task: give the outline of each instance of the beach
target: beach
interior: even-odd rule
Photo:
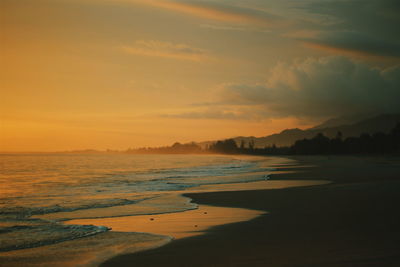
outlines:
[[[265,189],[278,189],[294,187],[326,184],[331,182],[324,180],[270,180],[271,173],[290,173],[290,170],[278,170],[283,167],[290,168],[299,164],[294,160],[281,157],[262,157],[231,155],[144,155],[110,154],[22,154],[14,155],[4,154],[0,157],[6,164],[2,165],[0,209],[0,266],[96,266],[118,255],[127,254],[157,248],[168,243],[194,236],[204,235],[211,228],[232,223],[249,221],[268,213],[268,211],[234,207],[226,207],[198,204],[185,194],[212,192],[232,192]]]
[[[400,267],[400,0],[249,0],[0,0],[0,254],[0,267],[260,267]]]
[[[197,156],[185,157],[153,156],[147,158],[126,156],[78,156],[47,156],[47,162],[65,162],[74,171],[69,178],[62,169],[58,174],[59,180],[47,178],[55,175],[40,168],[37,172],[45,178],[41,184],[31,178],[24,188],[47,187],[43,195],[8,199],[34,205],[23,208],[12,206],[3,212],[1,240],[0,266],[174,266],[398,266],[400,262],[399,242],[400,238],[398,207],[400,203],[400,159],[396,157],[348,156],[259,157]],[[91,162],[115,160],[108,170],[86,175],[94,166],[86,163],[82,169],[71,163],[84,160]],[[142,161],[148,169],[119,169],[124,162],[127,167]],[[167,160],[171,160],[165,168],[153,168],[153,163]],[[73,176],[85,182],[85,187],[75,186]],[[57,198],[48,196],[51,191],[60,192]],[[43,205],[43,200],[52,201],[52,205]],[[69,192],[79,197],[71,200]],[[164,190],[152,191],[155,186]],[[178,161],[181,167],[173,169]],[[29,158],[34,164],[36,157]],[[219,161],[216,166],[210,161]],[[67,177],[70,182],[65,185]]]
[[[281,166],[278,173],[271,175],[271,180],[331,180],[332,184],[281,189],[199,193],[186,195],[199,205],[242,208],[268,212],[249,221],[223,225],[211,228],[201,235],[175,240],[161,247],[137,253],[118,256],[107,261],[101,266],[400,266],[400,216],[398,212],[400,201],[400,169],[399,158],[388,157],[348,156],[318,156],[313,157],[292,157],[299,163],[288,166]]]

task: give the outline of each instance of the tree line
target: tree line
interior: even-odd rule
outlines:
[[[389,133],[378,132],[373,134],[362,134],[358,137],[352,137],[344,138],[341,132],[337,133],[336,137],[332,138],[326,137],[322,133],[318,133],[315,137],[308,139],[307,138],[297,141],[291,146],[278,147],[274,145],[261,148],[256,148],[253,140],[246,144],[242,141],[239,147],[233,139],[218,141],[207,148],[208,151],[213,153],[236,154],[263,155],[305,155],[328,154],[383,154],[400,153],[400,123],[398,123]]]
[[[146,147],[135,149],[129,149],[125,152],[127,153],[142,154],[193,154],[206,153],[206,151],[202,150],[202,148],[195,143],[194,142],[186,144],[182,144],[178,142],[177,142],[172,145],[173,146],[155,147]]]
[[[351,137],[343,138],[342,132],[338,132],[336,136],[332,138],[327,137],[322,133],[318,133],[315,137],[296,141],[293,145],[277,147],[276,145],[268,146],[261,148],[257,148],[253,139],[247,143],[243,141],[238,145],[234,139],[221,140],[214,143],[204,149],[194,142],[186,144],[176,143],[171,146],[157,147],[151,147],[135,149],[129,149],[124,153],[153,154],[202,154],[211,153],[234,154],[261,155],[306,155],[329,154],[387,154],[400,153],[400,122],[388,133],[379,132],[372,134],[362,134],[358,137]]]

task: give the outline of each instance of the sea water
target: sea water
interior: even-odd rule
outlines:
[[[105,153],[103,154],[4,154],[0,156],[0,252],[5,252],[60,243],[64,241],[87,237],[106,232],[111,229],[103,226],[87,225],[72,225],[61,223],[66,220],[77,219],[104,218],[145,214],[160,214],[195,209],[197,205],[179,194],[168,194],[207,185],[240,183],[264,180],[271,171],[275,161],[257,157],[242,157],[215,155],[142,155]]]

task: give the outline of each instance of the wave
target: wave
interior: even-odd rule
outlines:
[[[89,236],[108,231],[110,228],[104,226],[84,225],[66,225],[42,221],[42,224],[36,225],[17,225],[9,227],[5,227],[0,230],[0,236],[1,240],[0,245],[0,252],[4,252],[13,250],[29,248],[53,244],[65,241]]]
[[[156,197],[157,196],[148,196],[143,198],[131,199],[103,199],[100,201],[89,201],[89,203],[77,203],[76,202],[77,206],[65,206],[58,204],[52,206],[32,207],[13,206],[9,207],[3,207],[0,211],[0,219],[25,219],[30,217],[34,215],[40,215],[52,213],[63,212],[70,212],[80,210],[90,209],[105,208],[110,207],[127,205],[139,203],[139,202]]]
[[[271,169],[263,166],[259,159],[251,158],[247,160],[228,157],[214,156],[201,157],[197,156],[172,157],[158,156],[147,157],[124,155],[98,157],[93,155],[63,157],[47,156],[37,157],[31,155],[26,157],[9,157],[10,163],[5,162],[6,176],[1,177],[5,193],[0,200],[0,252],[46,245],[109,231],[105,227],[76,225],[63,225],[58,222],[73,218],[127,216],[142,214],[156,214],[181,211],[196,208],[193,203],[189,203],[187,199],[167,198],[168,192],[185,190],[204,185],[237,183],[263,180]]]

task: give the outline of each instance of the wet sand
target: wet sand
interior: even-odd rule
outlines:
[[[148,215],[117,217],[110,218],[90,219],[74,220],[65,222],[69,224],[88,225],[101,225],[106,226],[117,232],[129,232],[150,233],[170,237],[174,239],[180,239],[203,234],[209,228],[214,226],[227,224],[235,222],[247,221],[256,218],[266,212],[247,209],[207,206],[209,205],[200,205],[198,209],[191,210],[183,212],[170,213],[154,215]]]
[[[120,254],[133,253],[139,251],[161,246],[171,241],[170,237],[156,235],[145,233],[131,233],[111,231],[91,236],[39,247],[9,251],[0,253],[0,266],[3,267],[51,267],[55,266],[60,267],[93,266],[97,266],[106,260],[116,255]]]
[[[184,191],[188,194],[210,192],[244,191],[262,189],[278,189],[314,185],[326,184],[331,182],[324,180],[265,180],[256,182],[204,185],[182,191],[154,192],[138,195],[138,199],[144,199],[140,202],[130,205],[54,213],[32,216],[36,218],[59,221],[65,224],[80,225],[94,225],[112,228],[112,231],[62,242],[0,253],[0,266],[60,266],[64,267],[75,266],[85,266],[89,267],[96,266],[118,255],[153,249],[169,243],[173,239],[180,239],[204,234],[212,227],[251,220],[265,214],[265,211],[230,207],[219,207],[193,203],[191,198],[181,195]],[[294,161],[278,158],[271,158],[276,163],[289,168],[288,162]],[[35,238],[28,234],[23,237],[29,239]],[[149,204],[152,208],[151,212],[149,216]],[[76,218],[67,221],[63,218]],[[261,174],[268,175],[269,171]],[[170,212],[172,207],[175,212]],[[284,170],[288,174],[290,170]],[[27,242],[22,239],[21,243]]]
[[[73,219],[77,213],[82,218],[64,221],[63,224],[74,225],[93,225],[106,227],[116,232],[139,233],[149,233],[157,235],[170,237],[172,239],[179,239],[204,234],[210,228],[221,225],[252,220],[266,213],[265,211],[250,209],[227,207],[220,207],[193,203],[191,198],[182,195],[182,192],[186,192],[185,195],[207,192],[233,192],[266,189],[277,189],[299,187],[328,184],[332,182],[324,180],[278,180],[270,181],[262,181],[243,183],[225,184],[205,185],[183,191],[172,191],[157,199],[158,205],[164,205],[163,200],[174,200],[177,204],[180,200],[187,205],[188,209],[174,212],[157,212],[154,214],[145,214],[137,213],[132,216],[109,216],[97,218],[86,218],[82,215],[85,211],[71,212],[67,216]],[[107,209],[129,209],[131,205],[126,205],[121,207],[112,207]],[[50,214],[51,218],[55,219],[58,214]],[[48,218],[48,215],[37,216],[43,218]],[[64,213],[59,213],[62,217]],[[98,213],[104,215],[104,212]],[[130,213],[134,214],[134,210]]]
[[[280,167],[279,171],[291,170],[287,173],[280,172],[271,176],[271,180],[291,180],[295,179],[306,180],[332,180],[331,184],[295,188],[225,192],[197,193],[187,194],[195,203],[214,206],[244,208],[269,212],[249,221],[230,224],[210,228],[202,235],[175,240],[162,247],[142,252],[118,256],[105,262],[101,266],[400,266],[400,159],[387,157],[344,157],[296,157],[300,164]]]

